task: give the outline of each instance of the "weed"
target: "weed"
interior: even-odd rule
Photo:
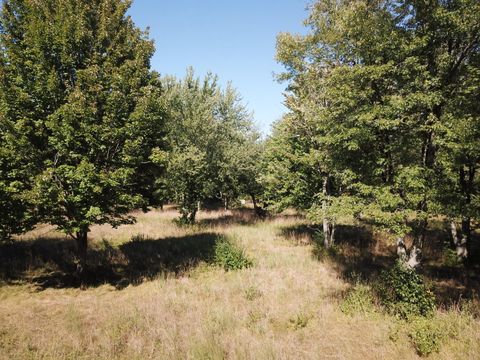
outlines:
[[[306,327],[308,324],[311,318],[309,315],[302,312],[302,313],[297,314],[289,319],[289,326],[295,330],[298,330]]]
[[[253,263],[245,254],[244,250],[235,246],[228,238],[224,237],[219,240],[216,243],[214,251],[214,263],[219,266],[223,267],[225,271],[236,270],[251,267]]]
[[[356,314],[366,314],[375,312],[375,300],[373,295],[372,290],[369,286],[358,283],[349,290],[340,305],[340,309],[344,314],[352,316]]]
[[[251,286],[246,289],[245,290],[245,298],[249,301],[253,301],[259,298],[263,295],[262,292],[253,286]]]

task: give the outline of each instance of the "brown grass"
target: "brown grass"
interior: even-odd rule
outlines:
[[[380,312],[347,316],[339,308],[342,296],[349,285],[338,266],[331,261],[320,261],[312,255],[314,248],[310,233],[298,229],[310,229],[301,217],[289,214],[257,222],[249,212],[214,211],[199,213],[199,224],[193,227],[178,227],[171,221],[178,215],[173,208],[162,211],[138,213],[138,224],[112,229],[107,226],[94,227],[89,235],[92,249],[99,248],[106,242],[116,249],[130,242],[133,237],[140,235],[154,241],[189,238],[199,234],[226,235],[243,247],[250,258],[254,259],[254,267],[240,271],[226,272],[201,260],[181,272],[168,271],[118,290],[112,283],[90,286],[83,290],[78,287],[43,287],[41,291],[30,272],[40,272],[32,263],[13,281],[7,281],[0,289],[0,358],[5,359],[288,359],[413,359],[418,357],[401,322]],[[430,358],[447,359],[475,359],[480,357],[480,321],[453,309],[438,312],[438,317],[448,317],[448,322],[458,324],[458,333],[445,341],[439,354],[433,354]],[[35,242],[38,238],[63,239],[52,227],[43,226],[21,238],[22,243]]]

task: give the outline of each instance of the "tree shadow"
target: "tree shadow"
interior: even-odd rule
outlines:
[[[391,269],[397,259],[395,243],[379,233],[374,233],[370,226],[361,226],[345,225],[337,226],[336,235],[336,244],[332,249],[326,249],[323,245],[323,235],[321,227],[317,226],[299,225],[282,229],[282,235],[297,245],[307,244],[312,246],[312,256],[320,261],[329,261],[344,280],[351,283],[361,281],[373,283],[377,282],[382,272]],[[418,270],[436,295],[439,305],[450,305],[462,298],[474,298],[480,294],[479,266],[475,266],[469,269],[460,264],[452,266],[445,262],[445,250],[448,245],[448,232],[441,228],[428,230],[422,266]],[[475,246],[480,243],[476,241]]]
[[[185,273],[197,266],[202,262],[208,262],[212,260],[216,242],[220,239],[221,235],[210,233],[202,233],[188,236],[152,239],[136,236],[128,242],[115,247],[106,241],[90,246],[88,253],[88,267],[81,276],[76,274],[76,267],[75,244],[71,239],[43,238],[30,241],[21,241],[0,245],[0,278],[7,284],[32,283],[40,289],[94,287],[109,283],[119,289],[161,276],[177,276]]]

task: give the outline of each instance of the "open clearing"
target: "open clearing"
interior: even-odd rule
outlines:
[[[113,358],[138,359],[410,359],[418,357],[403,323],[379,311],[374,311],[348,315],[341,311],[342,298],[350,285],[332,261],[320,261],[312,255],[314,248],[309,233],[297,230],[305,228],[305,220],[293,214],[285,214],[262,221],[254,221],[247,212],[216,211],[200,213],[198,226],[180,228],[172,221],[179,215],[174,209],[138,214],[138,223],[114,230],[107,226],[95,227],[89,235],[93,250],[89,258],[104,254],[116,257],[121,248],[126,258],[116,261],[124,265],[116,275],[97,274],[102,283],[91,285],[83,289],[69,284],[59,274],[59,264],[53,259],[36,259],[33,249],[29,254],[32,258],[23,264],[23,274],[10,274],[10,279],[0,287],[0,359],[109,359]],[[474,359],[480,357],[480,320],[450,308],[437,313],[435,317],[455,326],[454,335],[444,340],[440,352],[429,356],[436,359]],[[252,268],[227,272],[204,261],[199,254],[181,252],[182,259],[167,259],[165,253],[169,251],[175,256],[176,244],[198,242],[204,247],[210,246],[217,236],[225,235],[241,247],[254,262]],[[32,249],[59,244],[68,248],[71,244],[50,227],[42,227],[25,236],[19,243],[32,245]],[[154,271],[142,272],[142,257],[147,267],[159,264]],[[144,249],[135,252],[127,252],[133,246]],[[135,261],[135,268],[128,268]]]

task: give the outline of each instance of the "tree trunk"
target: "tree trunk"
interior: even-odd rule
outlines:
[[[460,260],[466,260],[468,255],[467,242],[468,244],[469,228],[470,228],[469,223],[464,225],[464,220],[462,220],[462,236],[460,237],[457,231],[457,226],[454,220],[451,220],[451,231],[453,243],[457,255]]]
[[[189,214],[188,213],[187,219],[189,224],[194,224],[195,222],[195,220],[197,211],[196,209],[194,210]]]
[[[330,248],[333,243],[335,228],[334,223],[329,220],[327,215],[328,205],[327,200],[328,192],[328,188],[329,176],[326,176],[323,182],[322,192],[324,197],[322,201],[323,224],[324,244],[325,248]]]
[[[428,224],[428,221],[424,219],[425,220],[420,220],[420,222],[416,230],[417,230],[414,236],[412,247],[408,253],[408,257],[407,264],[410,268],[415,268],[419,266],[421,261],[423,245],[425,241],[427,228]],[[421,210],[426,211],[426,200],[425,202],[425,207]]]
[[[474,187],[474,181],[476,173],[476,167],[474,163],[470,163],[466,165],[466,170],[462,164],[459,170],[459,181],[465,204],[463,211],[464,216],[462,219],[461,229],[462,227],[462,236],[457,249],[457,255],[465,261],[467,266],[470,264],[469,257],[471,253],[471,218],[467,214],[472,201],[472,195]]]
[[[260,218],[265,218],[266,216],[266,210],[258,206],[258,204],[255,196],[253,193],[249,195],[251,197],[254,208],[255,215]]]
[[[258,213],[258,207],[255,195],[254,194],[250,194],[254,208],[255,213]]]
[[[335,222],[332,221],[330,224],[330,246],[334,245],[335,243],[335,235],[336,227]]]
[[[77,265],[77,272],[78,274],[82,274],[86,269],[87,265],[87,259],[88,237],[88,229],[84,229],[76,233],[75,240],[76,238],[77,252],[79,262]]]
[[[417,268],[420,264],[421,260],[421,247],[414,243],[410,251],[407,262],[406,263],[409,267],[413,269]]]
[[[324,246],[325,248],[329,248],[330,246],[330,229],[329,222],[326,216],[324,216],[323,219],[323,226],[324,242]],[[322,206],[323,208],[323,205]]]
[[[407,251],[404,239],[403,237],[397,237],[396,244],[397,242],[397,254],[400,260],[406,262],[408,258],[407,253]]]
[[[470,252],[469,249],[471,245],[471,221],[470,217],[464,217],[462,220],[462,235],[460,243],[458,247],[457,248],[457,254],[462,260],[466,261],[468,266],[468,256]]]

